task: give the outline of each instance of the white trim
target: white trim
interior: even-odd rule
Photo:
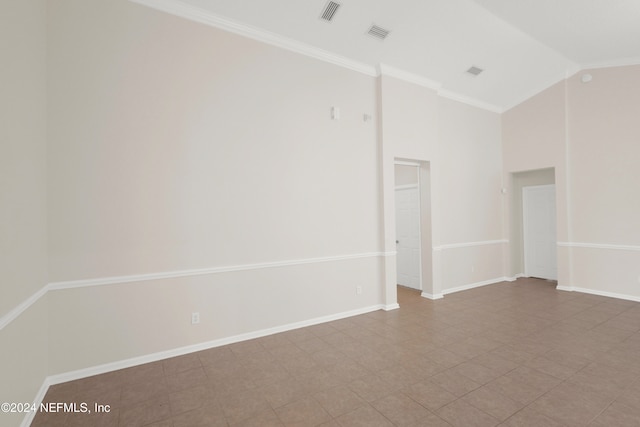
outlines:
[[[403,185],[399,185],[395,186],[395,190],[404,190],[415,189],[419,188],[419,185],[417,184],[405,184]]]
[[[602,249],[614,250],[635,251],[640,251],[640,246],[632,245],[626,245],[604,244],[593,243],[577,242],[557,242],[557,245],[563,247],[579,248]]]
[[[501,277],[478,282],[473,283],[453,288],[445,289],[442,290],[442,295],[445,295],[475,288],[485,286],[502,282],[508,281],[507,277]]]
[[[392,77],[430,89],[437,91],[442,87],[442,83],[427,78],[407,71],[390,66],[386,64],[380,63],[377,68],[380,76],[381,75]]]
[[[370,65],[341,56],[305,43],[236,21],[215,14],[210,11],[188,4],[179,0],[128,0],[136,3],[177,16],[237,34],[291,51],[317,59],[374,77],[378,75],[376,68]]]
[[[34,398],[32,402],[37,406],[42,402],[49,388],[52,384],[49,379],[49,377],[46,377],[43,382],[38,392]],[[20,425],[22,427],[29,427],[36,415],[37,411],[31,411],[27,412]]]
[[[8,325],[22,314],[26,310],[32,305],[38,301],[41,297],[45,295],[49,287],[45,286],[33,294],[17,306],[6,314],[0,318],[0,330],[1,330]]]
[[[222,346],[288,331],[363,314],[382,309],[387,310],[399,308],[398,304],[387,306],[380,304],[357,309],[284,325],[196,344],[113,362],[87,368],[49,376],[45,378],[41,387],[33,402],[37,405],[41,403],[49,387],[53,385],[76,380],[117,370],[136,366],[157,361]],[[26,415],[21,424],[22,427],[28,427],[35,416],[35,412],[31,412]]]
[[[0,331],[4,328],[49,291],[108,285],[139,282],[143,281],[158,280],[231,272],[283,267],[316,263],[328,262],[366,258],[395,256],[396,252],[377,252],[325,257],[281,261],[199,269],[183,270],[156,273],[122,276],[55,282],[47,284],[12,310],[0,318]]]
[[[438,96],[466,104],[470,106],[480,108],[492,112],[500,114],[506,110],[502,107],[491,104],[442,88],[443,83],[400,69],[381,63],[378,66],[378,71],[380,75],[388,76],[424,87],[436,91]]]
[[[188,4],[180,0],[129,0],[129,1],[193,21],[234,33],[246,37],[352,70],[369,76],[376,77],[384,75],[392,77],[436,91],[439,96],[461,102],[471,106],[498,113],[506,112],[506,109],[451,91],[442,89],[442,83],[416,74],[381,63],[374,67],[374,66],[348,58],[290,38],[255,27],[221,16],[202,8]]]
[[[403,160],[399,160],[397,159],[395,160],[394,161],[394,165],[408,166],[413,167],[418,167],[418,169],[421,165],[419,162]]]
[[[501,114],[506,110],[502,107],[477,100],[473,98],[463,95],[457,93],[452,91],[443,89],[439,89],[437,93],[441,97],[466,104],[470,106],[496,113]]]
[[[421,297],[426,298],[432,300],[436,300],[441,299],[444,297],[442,293],[436,294],[431,294],[423,291],[421,294]]]
[[[581,71],[593,69],[607,68],[627,66],[640,65],[640,57],[627,57],[629,58],[624,58],[610,61],[606,61],[594,63],[581,64]]]
[[[433,247],[433,251],[439,251],[449,249],[453,249],[465,247],[470,247],[488,245],[501,244],[505,244],[510,242],[504,238],[500,240],[491,240],[474,242],[470,242],[451,244],[447,244]]]
[[[505,277],[505,281],[512,282],[516,281],[519,278],[521,278],[528,277],[523,274],[523,273],[519,273],[511,277]]]
[[[316,263],[329,262],[382,256],[386,256],[386,253],[374,252],[376,253],[366,253],[347,255],[291,260],[240,265],[176,271],[125,276],[101,278],[83,280],[49,283],[49,290],[55,290],[126,283],[153,280],[159,280],[172,278],[205,275],[230,272],[282,267]]]
[[[397,309],[401,308],[400,307],[398,303],[394,303],[394,304],[383,305],[382,308],[385,311],[389,311]]]
[[[640,296],[615,293],[611,292],[595,290],[586,288],[576,287],[557,286],[556,289],[564,291],[573,292],[571,291],[577,292],[600,296],[619,299],[632,301],[636,302],[640,302]]]

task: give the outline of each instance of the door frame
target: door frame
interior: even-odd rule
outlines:
[[[400,165],[416,167],[418,174],[418,185],[420,201],[420,218],[419,222],[420,238],[420,280],[421,296],[430,299],[438,299],[442,297],[439,293],[434,290],[436,279],[434,254],[433,247],[433,213],[432,198],[433,180],[431,162],[427,161],[402,158],[394,158],[393,166]],[[393,226],[392,230],[394,243],[396,238],[395,197],[395,181],[394,179],[393,204]],[[393,283],[397,281],[397,264],[394,259],[393,268]],[[424,218],[428,214],[428,221]]]

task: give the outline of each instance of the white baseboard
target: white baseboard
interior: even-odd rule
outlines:
[[[400,307],[398,303],[393,304],[385,305],[382,308],[383,310],[387,311],[396,310],[394,309],[399,309]]]
[[[511,282],[516,281],[518,278],[529,277],[522,273],[519,273],[511,277],[504,277],[505,281]]]
[[[473,283],[453,288],[446,289],[442,290],[442,295],[445,295],[475,288],[489,285],[501,282],[508,281],[507,277],[501,277],[478,282]]]
[[[42,402],[51,384],[47,376],[44,381],[35,397],[33,401],[38,407]],[[22,427],[29,427],[33,421],[37,412],[36,410],[27,412],[20,425]]]
[[[426,298],[432,300],[436,300],[444,298],[442,293],[436,294],[431,294],[426,292],[422,292],[421,295],[421,297]]]
[[[577,287],[557,286],[556,289],[564,291],[584,293],[594,295],[625,300],[637,302],[640,302],[640,296],[637,296],[597,290],[586,288]]]
[[[382,309],[389,310],[400,308],[398,304],[385,305],[380,304],[371,306],[288,324],[201,343],[177,348],[91,367],[53,375],[46,377],[38,393],[34,399],[35,405],[40,405],[50,386],[122,369],[127,368],[208,349],[279,333],[363,314]],[[36,414],[32,412],[26,415],[21,426],[28,427]]]

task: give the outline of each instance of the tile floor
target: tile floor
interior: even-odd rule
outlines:
[[[537,279],[521,279],[512,283],[502,283],[453,294],[435,302],[423,298],[415,291],[399,287],[400,309],[389,312],[379,311],[96,376],[50,387],[45,402],[81,402],[109,404],[112,412],[104,414],[39,414],[31,426],[143,426],[168,427],[227,426],[436,426],[477,427],[492,426],[640,426],[640,303],[555,290],[555,284]]]

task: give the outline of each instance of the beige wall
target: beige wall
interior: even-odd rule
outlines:
[[[116,2],[61,1],[52,9],[50,31],[50,166],[50,268],[52,281],[58,281],[351,254],[377,251],[377,203],[375,130],[375,124],[361,120],[364,113],[372,114],[375,107],[373,78],[121,0]],[[329,113],[332,106],[341,107],[341,120],[332,122]]]
[[[3,55],[0,72],[0,193],[0,317],[7,315],[47,284],[46,177],[46,1],[25,0],[13,2],[3,2],[0,8],[0,51]],[[47,303],[44,297],[15,320],[0,329],[0,402],[31,402],[47,373]],[[23,414],[0,414],[0,426],[19,425]]]
[[[518,183],[513,180],[511,174],[536,170],[553,168],[556,187],[557,241],[570,241],[568,192],[569,184],[567,180],[568,166],[568,140],[566,90],[566,82],[563,81],[549,88],[503,114],[502,138],[503,142],[503,172],[508,201],[504,206],[505,210],[506,228],[510,241],[510,247],[507,255],[508,275],[512,277],[523,273],[522,252],[522,244],[518,233],[521,213],[511,208],[520,196],[520,190],[511,186]],[[557,252],[558,282],[560,286],[567,286],[570,282],[570,252],[565,248],[559,247]]]
[[[638,288],[640,257],[640,233],[637,223],[640,213],[638,184],[640,177],[636,163],[640,155],[640,123],[637,118],[640,101],[640,66],[627,66],[584,71],[546,90],[540,94],[503,114],[504,173],[549,167],[555,168],[558,226],[558,240],[561,244],[558,250],[559,286],[565,288],[635,299],[640,299]],[[592,81],[586,84],[581,82],[581,75],[587,72],[593,75]]]
[[[50,14],[49,37],[50,110],[49,207],[51,280],[61,281],[375,253],[379,250],[376,127],[362,116],[376,112],[374,78],[124,1],[87,4],[84,0],[58,1]],[[58,291],[51,292],[51,373],[58,373],[371,306],[382,302],[377,257],[331,262]],[[200,311],[201,325],[190,326],[190,313]],[[332,105],[341,108],[340,121],[329,119]],[[76,337],[94,330],[100,333],[80,343]],[[356,286],[363,286],[363,295],[356,295]]]
[[[581,73],[568,80],[568,91],[571,167],[570,171],[571,187],[570,201],[572,214],[572,242],[591,244],[632,246],[636,250],[626,250],[606,248],[572,247],[573,258],[572,285],[576,287],[640,298],[640,169],[637,164],[640,157],[640,66],[629,66],[585,71],[593,76],[592,82],[585,84],[580,81]]]
[[[2,205],[11,206],[1,224],[11,224],[2,262],[3,286],[0,313],[6,314],[48,282],[53,282],[314,259],[300,264],[51,291],[0,332],[3,347],[0,395],[5,400],[32,400],[45,377],[327,316],[396,303],[395,276],[394,160],[399,158],[419,161],[429,195],[431,215],[422,263],[433,272],[428,289],[433,296],[498,279],[519,269],[501,241],[509,236],[511,173],[554,167],[558,202],[558,239],[566,241],[637,246],[640,237],[633,221],[639,216],[636,167],[638,130],[633,114],[638,104],[637,67],[593,71],[592,86],[583,86],[575,78],[552,87],[502,116],[438,96],[436,91],[384,75],[377,79],[212,28],[177,18],[122,0],[106,2],[59,0],[49,4],[47,19],[44,1],[13,2],[2,6],[2,44],[11,59],[0,80],[7,97],[0,100],[3,116]],[[638,252],[562,246],[559,250],[559,282],[577,287],[637,296]],[[202,324],[190,326],[190,313],[199,310]],[[330,121],[330,108],[341,109],[341,121]],[[365,122],[362,114],[374,115],[374,121]],[[603,141],[615,151],[602,151]]]
[[[18,2],[4,2],[0,10],[0,46],[3,57],[0,69],[0,117],[2,121],[0,128],[1,153],[0,158],[0,205],[4,207],[0,211],[0,254],[0,268],[2,272],[3,292],[0,301],[0,315],[6,314],[17,305],[44,286],[47,280],[46,269],[46,119],[46,1],[26,0]]]

